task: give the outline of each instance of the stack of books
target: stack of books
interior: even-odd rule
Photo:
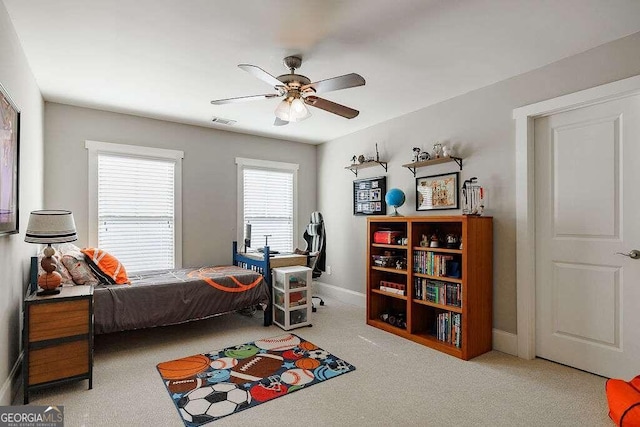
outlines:
[[[380,285],[379,287],[381,291],[383,291],[396,294],[405,296],[406,294],[406,285],[404,284],[397,283],[380,280]]]

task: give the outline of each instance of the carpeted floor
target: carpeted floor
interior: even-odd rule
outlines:
[[[326,299],[326,305],[313,316],[313,327],[297,329],[294,333],[342,357],[357,366],[357,371],[213,422],[210,426],[265,425],[286,424],[324,426],[613,426],[607,416],[603,378],[543,360],[526,361],[495,351],[465,362],[365,325],[365,309]],[[156,371],[156,365],[161,362],[280,334],[282,330],[275,326],[264,328],[260,314],[253,318],[232,314],[202,321],[169,327],[97,336],[95,344],[94,389],[86,391],[87,381],[34,392],[31,401],[33,405],[64,405],[66,426],[183,426],[182,422]]]

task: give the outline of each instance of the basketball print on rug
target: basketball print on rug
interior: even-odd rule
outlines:
[[[261,339],[248,343],[158,364],[157,368],[168,392],[176,407],[186,427],[200,426],[243,410],[355,370],[354,366],[296,335],[290,333],[279,336]]]

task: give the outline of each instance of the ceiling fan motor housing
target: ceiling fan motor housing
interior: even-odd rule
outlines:
[[[298,56],[287,56],[289,57],[285,57],[283,61],[285,66],[290,70],[293,75],[295,69],[300,68],[302,63],[302,58]]]
[[[298,89],[304,85],[310,84],[311,82],[309,78],[305,76],[297,74],[285,74],[277,77],[277,79],[286,85],[290,88],[294,88]]]

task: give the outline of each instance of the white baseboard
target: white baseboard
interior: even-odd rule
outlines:
[[[517,335],[515,334],[496,329],[493,329],[493,335],[492,333],[493,343],[493,349],[501,352],[515,356],[518,356],[518,346]]]
[[[19,382],[21,371],[23,354],[21,353],[18,358],[13,367],[8,377],[5,381],[0,389],[0,406],[6,406],[11,405],[14,397],[20,386]]]
[[[320,295],[325,295],[343,302],[361,307],[366,307],[366,298],[365,294],[325,283],[314,281],[313,284],[316,292]]]

